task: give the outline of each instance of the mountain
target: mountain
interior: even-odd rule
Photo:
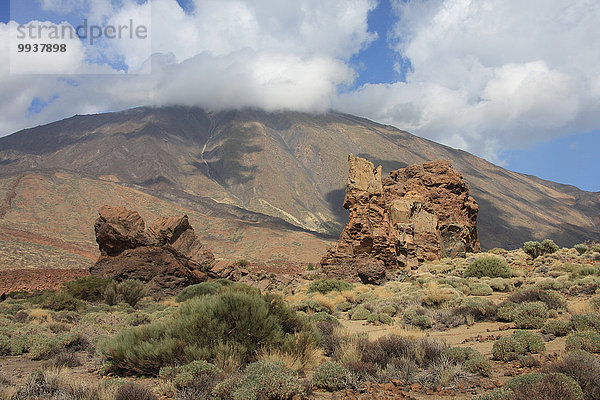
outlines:
[[[120,112],[77,116],[46,125],[24,130],[0,139],[0,245],[15,252],[0,255],[20,258],[21,263],[31,263],[38,251],[56,252],[57,261],[65,254],[73,258],[69,263],[84,263],[97,254],[91,227],[98,208],[105,203],[116,203],[138,211],[150,223],[159,216],[186,212],[202,240],[212,247],[217,257],[316,262],[328,244],[337,237],[347,221],[347,212],[342,207],[347,169],[347,154],[352,153],[382,166],[385,172],[433,159],[448,159],[464,176],[480,208],[478,223],[480,241],[484,249],[493,247],[516,248],[526,240],[552,238],[562,246],[600,238],[600,193],[592,193],[501,168],[473,155],[358,117],[337,113],[314,114],[252,110],[211,112],[189,107],[140,108]]]

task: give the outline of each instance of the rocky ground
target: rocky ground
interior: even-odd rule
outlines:
[[[488,253],[468,254],[466,258],[446,259],[421,265],[418,270],[398,275],[397,279],[381,285],[350,284],[333,291],[312,290],[324,275],[311,264],[293,278],[283,273],[282,265],[270,265],[270,271],[265,271],[263,266],[243,263],[233,267],[247,271],[241,278],[247,284],[284,296],[286,303],[318,325],[322,321],[339,321],[334,334],[350,343],[363,337],[373,341],[391,336],[442,342],[448,347],[471,348],[481,355],[490,369],[483,372],[477,370],[467,371],[461,362],[432,379],[436,366],[421,368],[410,376],[377,374],[348,384],[340,390],[328,391],[314,385],[310,399],[371,399],[402,398],[425,399],[470,399],[503,387],[514,377],[548,368],[565,354],[566,349],[573,349],[574,338],[597,329],[592,319],[599,315],[600,255],[592,246],[581,255],[577,250],[565,248],[533,259],[522,250],[510,251],[496,249]],[[55,338],[73,334],[84,336],[90,345],[71,352],[77,360],[65,373],[74,381],[88,387],[133,381],[149,388],[162,399],[173,398],[174,392],[165,389],[165,381],[156,377],[122,376],[104,373],[103,360],[95,344],[131,326],[142,326],[168,316],[181,305],[172,298],[145,298],[134,307],[121,303],[111,307],[99,301],[79,301],[73,310],[53,310],[47,295],[33,297],[13,293],[0,306],[0,347],[5,355],[0,358],[0,370],[10,383],[1,394],[25,384],[30,374],[55,362],[61,352],[36,353],[35,347],[21,349],[22,354],[6,355],[19,350],[14,338],[20,336]],[[3,271],[3,284],[7,289],[34,290],[56,288],[61,280],[70,280],[85,275],[85,271],[63,270],[53,276],[52,271]],[[497,352],[498,342],[521,329],[539,336],[543,349],[518,355],[513,358],[499,359]],[[467,268],[476,260],[490,256],[505,260],[510,267],[510,277],[465,277]],[[318,364],[330,359],[347,360],[347,356],[331,355],[322,347],[312,366],[299,368],[300,375],[310,379]],[[506,305],[540,304],[542,315],[532,314],[525,321]],[[19,280],[31,282],[31,276],[42,273],[47,286],[19,286]],[[592,342],[585,350],[600,353],[600,343]],[[557,324],[563,324],[565,331],[555,330]],[[301,266],[289,266],[296,274]],[[11,346],[2,345],[7,337]]]

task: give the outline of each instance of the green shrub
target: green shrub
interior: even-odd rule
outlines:
[[[596,311],[600,311],[600,295],[595,295],[597,296],[593,296],[589,301],[591,307]]]
[[[4,335],[0,334],[0,356],[6,356],[11,355],[11,341],[9,337]]]
[[[492,350],[493,357],[497,360],[506,361],[517,359],[519,355],[525,355],[529,353],[539,353],[545,351],[545,346],[541,337],[533,332],[527,331],[516,331],[510,336],[502,337],[495,341]]]
[[[470,264],[469,264],[464,273],[464,277],[489,277],[494,278],[498,277],[507,278],[511,276],[511,270],[507,263],[504,259],[494,256],[484,256],[477,259]]]
[[[87,276],[76,280],[64,283],[62,290],[73,297],[77,299],[91,302],[95,301],[99,301],[103,299],[103,294],[107,286],[111,283],[112,279],[106,279],[93,276]]]
[[[386,313],[380,313],[378,317],[380,322],[387,325],[393,325],[394,323],[394,321],[392,317]]]
[[[551,320],[546,323],[542,328],[542,332],[546,334],[550,334],[555,336],[560,337],[568,335],[571,330],[571,325],[569,321],[561,320]]]
[[[494,278],[489,281],[490,288],[491,287],[494,291],[501,292],[510,292],[514,290],[514,285],[511,281],[510,279],[502,278]]]
[[[548,311],[546,305],[541,302],[535,302],[531,303],[523,303],[516,307],[513,314],[513,320],[518,329],[537,329],[541,328],[548,318]]]
[[[176,369],[177,372],[173,380],[174,385],[178,389],[182,389],[187,386],[201,375],[218,375],[224,373],[221,369],[212,364],[202,360],[197,360],[191,362]],[[162,368],[160,371],[165,375]]]
[[[586,351],[590,353],[600,353],[600,334],[595,331],[585,331],[583,332],[577,332],[567,337],[565,348],[567,351],[582,350]]]
[[[589,247],[585,244],[576,244],[574,247],[578,252],[581,255],[585,253],[589,250]]]
[[[479,321],[492,319],[496,316],[497,309],[496,305],[488,299],[474,297],[476,298],[466,298],[461,300],[460,304],[451,309],[454,314],[472,317],[474,321]]]
[[[110,306],[114,306],[114,305],[118,304],[119,300],[118,284],[114,281],[108,284],[103,292],[103,298],[105,303]]]
[[[534,259],[542,255],[549,254],[556,252],[559,248],[553,241],[549,239],[544,239],[541,243],[537,241],[529,241],[524,243],[523,250]]]
[[[493,292],[492,288],[488,285],[484,283],[477,282],[470,285],[469,286],[471,293],[471,295],[476,296],[488,296],[492,294]]]
[[[264,399],[275,400],[288,400],[295,396],[304,396],[304,390],[302,384],[298,378],[296,372],[288,368],[281,362],[258,361],[247,366],[242,376],[238,378],[231,378],[217,385],[213,391],[214,395],[220,398],[230,398],[233,400],[260,400]]]
[[[492,370],[493,370],[492,363],[476,350],[470,347],[452,347],[444,350],[442,354],[448,358],[452,363],[462,363],[464,369],[468,372],[484,376],[491,376]]]
[[[366,320],[371,316],[371,312],[361,305],[359,305],[350,311],[349,315],[351,316],[351,320]]]
[[[136,280],[125,280],[118,285],[118,292],[121,299],[126,303],[133,307],[143,298],[145,294],[145,290],[143,282]]]
[[[517,341],[525,346],[525,351],[529,353],[540,353],[545,351],[545,346],[542,337],[536,333],[530,331],[518,330],[513,333],[512,336]]]
[[[578,383],[572,378],[560,373],[552,373],[548,374],[540,373],[535,373],[526,375],[518,376],[507,383],[506,387],[512,390],[514,399],[526,399],[537,400],[550,399],[573,400],[583,400],[584,398],[582,390]]]
[[[349,372],[341,363],[334,361],[329,361],[320,365],[315,371],[313,377],[313,384],[318,387],[330,391],[335,391],[343,389],[346,385],[346,379],[349,373]]]
[[[492,350],[492,354],[494,359],[502,361],[510,361],[516,359],[518,355],[526,352],[524,345],[512,337],[502,337],[495,341]]]
[[[534,259],[541,255],[542,255],[542,246],[540,242],[536,241],[528,241],[524,243],[523,249],[525,253],[529,255]]]
[[[546,372],[562,373],[576,380],[582,389],[585,400],[593,400],[600,399],[600,381],[598,378],[600,375],[600,363],[591,353],[579,350],[568,353],[548,367]]]
[[[116,392],[115,400],[157,400],[157,398],[152,392],[152,391],[142,385],[131,382],[128,382],[119,387]]]
[[[463,363],[469,359],[475,357],[482,355],[476,350],[470,347],[449,347],[443,351],[443,355],[452,361],[456,363]]]
[[[507,301],[514,303],[537,302],[542,302],[546,305],[548,309],[565,309],[566,305],[565,299],[558,293],[552,290],[546,290],[539,288],[525,288],[519,290],[508,297]]]
[[[510,302],[504,302],[497,310],[497,320],[500,321],[504,321],[509,322],[513,321],[515,311],[518,306],[516,303]]]
[[[224,279],[219,280],[211,281],[188,286],[181,291],[176,297],[176,301],[179,303],[183,302],[192,298],[207,295],[213,295],[217,293],[221,288],[232,285],[231,281]]]
[[[308,293],[317,292],[322,294],[326,294],[332,291],[340,291],[349,290],[353,289],[353,284],[341,280],[335,279],[321,279],[312,282],[308,289]]]
[[[213,296],[198,297],[182,303],[172,315],[150,324],[124,330],[104,342],[100,347],[101,353],[107,358],[109,369],[133,373],[156,374],[162,366],[176,364],[185,364],[195,360],[211,361],[216,355],[220,346],[232,346],[240,360],[252,361],[258,349],[265,347],[281,347],[289,337],[294,338],[294,334],[308,329],[298,315],[286,306],[281,297],[267,294],[263,296],[255,291],[243,291],[238,287],[232,290],[225,290]]]
[[[336,309],[343,312],[348,311],[353,307],[351,303],[346,301],[337,304]]]
[[[48,295],[43,302],[42,307],[48,309],[55,311],[61,311],[65,310],[70,311],[75,311],[79,306],[79,301],[69,294],[62,292],[57,293],[53,293]]]
[[[476,374],[487,377],[491,376],[493,369],[492,363],[481,355],[469,359],[464,362],[463,367],[466,371],[471,373]]]
[[[315,313],[311,315],[310,314],[310,319],[312,322],[333,321],[337,321],[337,319],[332,315],[326,312],[322,311],[321,312]]]
[[[592,312],[593,313],[580,314],[576,314],[571,317],[571,326],[573,330],[578,331],[584,331],[593,330],[600,331],[600,313]]]
[[[380,313],[384,313],[390,315],[388,316],[393,316],[395,315],[397,311],[395,307],[391,305],[383,305],[379,310]]]
[[[405,322],[416,327],[423,329],[427,329],[432,327],[433,322],[430,317],[426,314],[426,310],[422,307],[410,307],[405,310],[403,316]]]

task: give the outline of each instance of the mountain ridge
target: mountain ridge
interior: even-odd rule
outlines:
[[[156,198],[209,217],[224,220],[239,220],[283,231],[295,231],[311,235],[324,242],[334,240],[348,220],[342,204],[347,167],[346,159],[349,152],[383,166],[384,174],[411,164],[437,159],[448,159],[463,174],[480,206],[479,228],[482,247],[517,248],[526,240],[550,237],[562,245],[600,238],[600,194],[506,170],[476,156],[361,117],[339,113],[268,112],[256,109],[210,112],[194,107],[172,106],[159,108],[140,107],[119,112],[78,116],[20,131],[0,139],[0,177],[6,179],[26,173],[66,173],[81,179],[111,182],[121,187],[144,192]],[[12,206],[9,220],[18,224],[18,211]],[[0,227],[8,220],[0,218]],[[29,196],[46,195],[40,192]]]

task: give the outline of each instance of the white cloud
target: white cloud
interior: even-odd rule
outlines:
[[[565,2],[561,0],[453,0],[419,1],[396,1],[395,5],[400,17],[392,38],[397,55],[410,60],[413,69],[406,77],[406,81],[387,85],[366,85],[356,92],[341,96],[338,105],[342,109],[398,126],[434,140],[465,149],[499,162],[497,155],[501,150],[529,145],[556,137],[598,128],[600,117],[596,110],[600,103],[599,78],[600,53],[597,45],[600,34],[600,2],[585,0]]]
[[[153,66],[149,75],[99,76],[69,77],[79,86],[74,86],[56,76],[9,76],[5,66],[0,65],[0,131],[2,135],[27,126],[48,122],[78,113],[117,110],[133,106],[175,104],[197,105],[212,109],[249,106],[319,112],[333,106],[339,110],[365,116],[477,154],[497,162],[500,151],[600,127],[600,53],[596,47],[600,32],[600,4],[595,0],[526,0],[395,0],[398,21],[389,39],[399,58],[409,59],[413,68],[402,83],[368,84],[338,96],[339,87],[351,83],[355,74],[349,60],[376,37],[367,28],[367,14],[375,7],[375,0],[194,0],[191,12],[185,12],[175,0],[153,0],[150,19],[147,6],[132,0],[123,0],[121,9],[113,9],[111,0],[77,2],[70,0],[41,0],[48,10],[65,10],[87,4],[89,18],[118,25],[132,18],[151,27],[151,59],[147,59],[148,49],[130,40],[105,41],[94,50],[109,60],[123,62],[132,72]],[[85,57],[62,60],[76,70],[91,67],[89,48]],[[27,110],[33,98],[51,101],[41,113],[30,115]],[[7,24],[0,24],[0,50],[7,55],[7,28]]]
[[[119,10],[111,10],[109,0],[90,5],[90,15],[101,16],[104,24],[120,25],[132,18],[136,23],[151,27],[152,60],[145,57],[149,52],[139,42],[124,40],[106,40],[86,50],[85,58],[65,58],[60,62],[69,63],[68,72],[89,68],[98,59],[124,63],[130,71],[138,71],[152,65],[152,73],[147,75],[95,76],[68,76],[76,85],[68,84],[58,76],[29,75],[25,80],[4,71],[0,77],[0,88],[7,96],[19,96],[18,108],[8,102],[5,109],[0,102],[0,115],[4,116],[0,129],[2,134],[7,134],[17,129],[66,117],[76,113],[107,111],[148,104],[156,105],[175,104],[197,105],[212,109],[250,106],[261,107],[269,110],[290,109],[309,111],[323,111],[330,107],[340,85],[351,83],[355,73],[349,66],[349,59],[376,37],[367,30],[367,15],[376,5],[375,0],[299,0],[291,3],[278,0],[195,0],[192,12],[185,13],[175,0],[153,0],[150,20],[147,5],[131,0],[125,0]],[[81,10],[81,3],[68,0],[42,0],[46,10]],[[30,114],[27,110],[35,97],[45,100],[54,99],[38,114]],[[0,24],[0,43],[7,37],[3,32],[7,24]]]

